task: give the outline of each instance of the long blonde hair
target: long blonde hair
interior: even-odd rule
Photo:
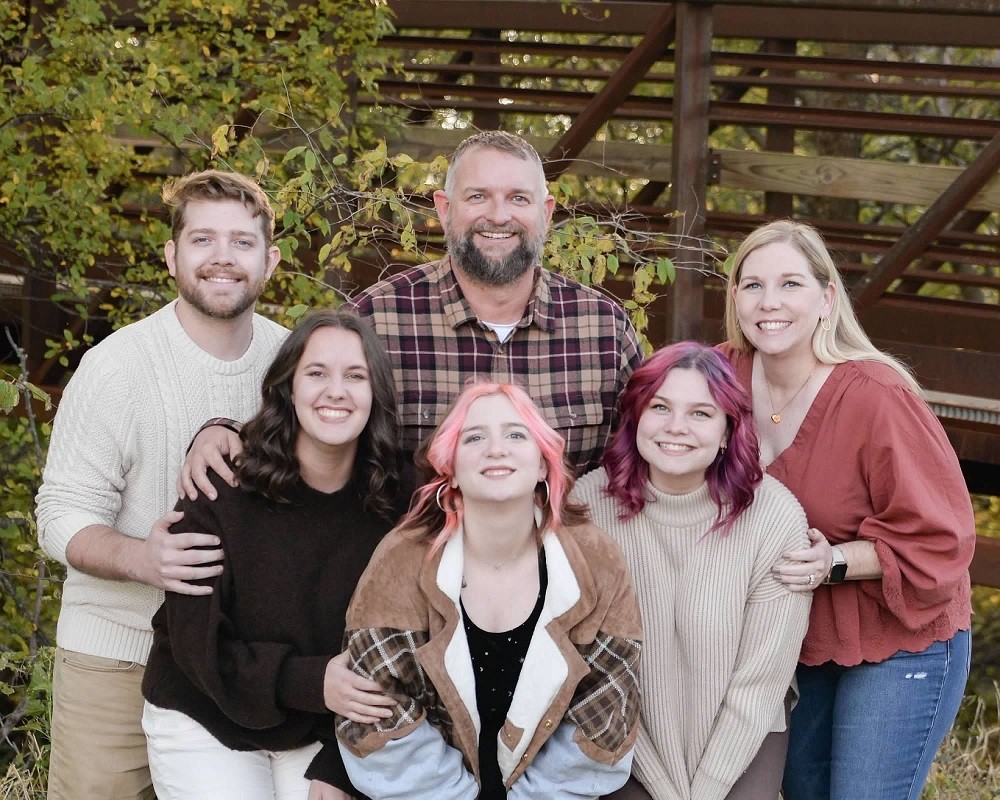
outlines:
[[[842,279],[819,232],[809,224],[787,219],[772,222],[757,228],[746,237],[737,250],[727,284],[725,316],[726,335],[730,345],[743,352],[752,352],[753,348],[740,327],[735,304],[734,288],[738,285],[745,260],[751,253],[764,246],[775,243],[786,243],[798,250],[805,258],[812,274],[822,286],[833,285],[835,290],[829,317],[829,329],[817,323],[812,340],[813,353],[819,362],[827,364],[837,364],[855,360],[876,361],[891,367],[919,394],[920,387],[908,368],[894,357],[877,349],[864,331],[855,313]]]

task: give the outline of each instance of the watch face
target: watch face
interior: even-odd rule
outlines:
[[[838,563],[833,565],[827,582],[831,584],[841,583],[845,580],[847,569],[847,563]]]

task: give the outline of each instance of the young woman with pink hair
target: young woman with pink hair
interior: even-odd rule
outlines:
[[[806,516],[793,496],[775,479],[763,476],[749,399],[722,354],[704,345],[685,341],[657,351],[632,374],[619,401],[620,426],[603,458],[603,467],[579,480],[573,498],[588,502],[592,518],[621,546],[634,581],[645,628],[641,716],[631,779],[614,800],[774,800],[778,795],[787,744],[786,706],[795,694],[789,690],[808,618],[810,596],[789,591],[771,572],[785,551],[808,546]]]
[[[605,533],[587,521],[586,508],[566,499],[574,481],[563,461],[564,443],[521,388],[506,384],[475,383],[465,389],[424,450],[433,478],[416,495],[409,513],[378,547],[356,590],[347,617],[347,646],[353,671],[377,682],[394,702],[391,716],[368,725],[338,717],[337,735],[345,765],[356,787],[373,798],[407,798],[411,800],[592,799],[617,789],[628,779],[639,715],[637,674],[641,635],[640,618],[633,587],[620,550]]]

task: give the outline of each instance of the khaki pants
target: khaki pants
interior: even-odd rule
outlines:
[[[148,767],[146,741],[141,724],[143,705],[141,686],[144,669],[139,664],[77,653],[57,648],[53,681],[52,747],[48,788],[48,800],[152,800],[155,796]]]

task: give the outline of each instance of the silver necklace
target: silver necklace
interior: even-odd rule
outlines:
[[[507,564],[512,562],[521,557],[529,548],[536,538],[533,533],[523,547],[515,554],[495,564],[483,558],[471,550],[466,550],[467,554],[478,560],[485,565],[492,567],[495,572],[499,574],[501,568]],[[467,581],[463,573],[462,584],[462,588],[467,588]]]

